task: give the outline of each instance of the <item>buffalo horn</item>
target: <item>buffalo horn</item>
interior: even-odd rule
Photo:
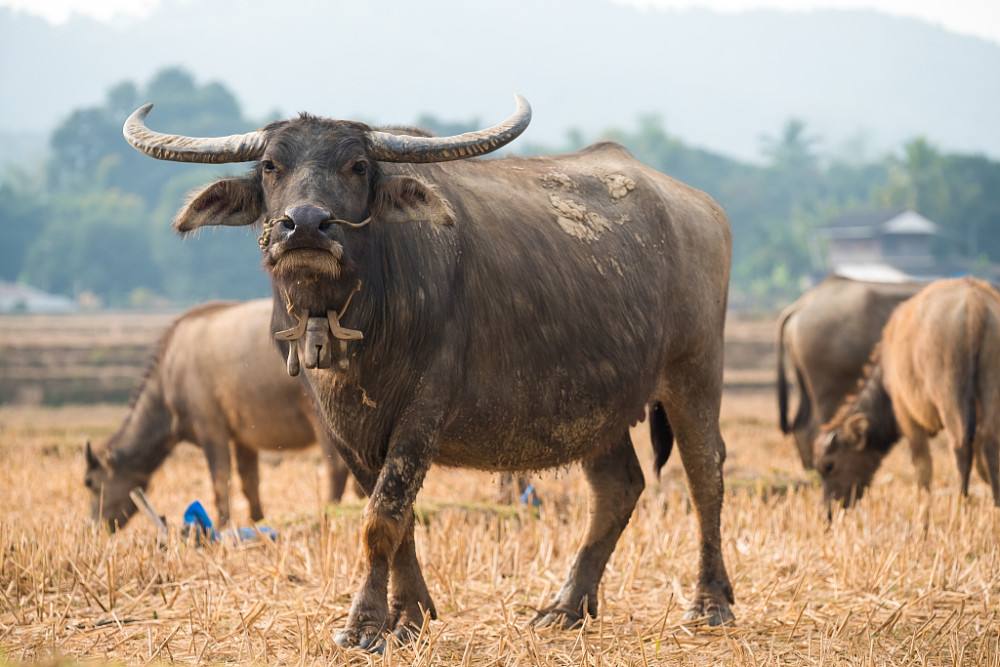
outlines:
[[[209,138],[202,138],[160,133],[149,129],[144,122],[153,105],[145,104],[134,111],[128,118],[123,127],[123,134],[128,143],[141,152],[157,159],[181,162],[204,163],[226,163],[251,161],[259,159],[263,154],[266,147],[266,136],[263,131],[257,130],[249,133]]]
[[[367,137],[371,154],[376,160],[403,163],[423,163],[440,162],[480,156],[496,150],[516,139],[527,127],[531,119],[531,108],[526,99],[519,95],[515,95],[516,109],[512,115],[502,122],[490,128],[447,137],[431,137],[395,134],[376,130],[367,131]]]

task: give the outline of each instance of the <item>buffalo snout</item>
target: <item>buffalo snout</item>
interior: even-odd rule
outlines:
[[[334,217],[328,208],[313,204],[301,204],[287,208],[282,217],[276,220],[272,233],[274,239],[286,245],[287,250],[299,248],[326,248],[331,240],[338,240],[338,232]]]
[[[333,216],[330,210],[324,207],[313,204],[301,204],[287,208],[281,225],[286,229],[292,231],[299,229],[311,231],[326,231],[331,225]]]

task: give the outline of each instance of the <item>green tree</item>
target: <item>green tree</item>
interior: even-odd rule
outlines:
[[[174,300],[182,302],[202,301],[212,299],[245,299],[262,297],[270,295],[269,283],[261,262],[260,252],[255,237],[259,230],[255,228],[209,227],[196,232],[197,239],[181,238],[171,227],[172,220],[189,191],[203,185],[212,178],[211,169],[193,167],[187,172],[179,175],[164,184],[160,200],[153,214],[150,227],[154,260],[163,272],[162,293]]]
[[[113,303],[124,304],[135,288],[166,295],[183,302],[207,298],[260,296],[267,293],[267,284],[255,255],[252,238],[245,245],[234,241],[232,229],[224,233],[204,232],[205,242],[185,243],[169,230],[169,219],[182,204],[185,192],[233,168],[177,164],[152,160],[134,151],[121,136],[122,121],[144,100],[157,104],[151,124],[160,131],[209,136],[245,131],[256,125],[244,118],[235,96],[220,83],[199,84],[189,72],[179,68],[167,68],[157,73],[143,88],[125,80],[109,89],[102,105],[73,111],[51,136],[52,153],[47,170],[47,186],[54,202],[31,224],[31,238],[18,238],[10,251],[25,261],[10,264],[5,273],[17,275],[42,288],[66,294],[93,291]],[[16,199],[14,190],[0,190],[0,216],[13,229],[41,205],[37,201]]]
[[[799,119],[792,118],[787,121],[777,137],[767,136],[763,138],[762,151],[771,166],[777,169],[790,172],[816,172],[818,161],[814,148],[819,142],[818,138],[807,133],[806,124]]]
[[[899,158],[890,158],[890,180],[879,193],[879,201],[885,205],[911,208],[930,218],[939,219],[946,217],[950,204],[949,184],[945,173],[946,165],[942,156],[925,138],[917,138],[907,143],[903,148],[903,155]]]
[[[70,295],[91,291],[118,305],[126,304],[130,293],[137,288],[157,288],[160,283],[160,272],[152,258],[148,222],[143,201],[135,195],[107,191],[75,195],[61,195],[54,200],[46,226],[30,245],[20,276],[28,283],[53,292]]]
[[[0,253],[0,279],[19,277],[47,289],[72,295],[90,289],[113,303],[125,304],[136,288],[187,303],[210,298],[249,298],[269,292],[253,238],[256,229],[204,229],[197,243],[178,238],[169,226],[187,191],[241,167],[174,164],[152,160],[133,151],[121,137],[121,122],[143,101],[157,104],[150,123],[159,131],[211,136],[244,131],[261,124],[246,120],[234,95],[220,83],[201,84],[183,68],[162,69],[145,86],[126,81],[109,88],[101,105],[74,110],[51,136],[52,155],[44,181],[22,175],[0,184],[0,227],[6,242]],[[713,196],[727,210],[734,234],[733,303],[777,305],[795,296],[806,280],[824,271],[818,228],[846,209],[893,205],[912,207],[940,224],[949,240],[942,252],[960,246],[983,267],[1000,262],[1000,163],[978,155],[948,154],[921,138],[906,143],[898,154],[874,160],[866,158],[862,140],[829,156],[802,120],[788,119],[774,135],[762,137],[763,164],[748,163],[690,145],[668,132],[661,117],[647,114],[628,127],[610,128],[599,137],[620,142],[641,161]],[[416,121],[437,134],[456,134],[480,127],[478,120],[452,121],[425,114]],[[572,129],[558,147],[519,142],[515,148],[526,153],[554,153],[581,148],[590,138]]]
[[[0,245],[0,280],[13,281],[20,275],[28,249],[43,225],[48,215],[47,207],[39,193],[21,179],[11,179],[0,184],[0,237],[3,241]]]
[[[243,117],[235,96],[219,83],[198,85],[189,72],[172,66],[158,72],[141,92],[132,82],[121,82],[109,90],[103,105],[74,111],[54,132],[51,141],[52,153],[48,168],[50,186],[60,190],[80,192],[104,188],[115,188],[138,195],[151,205],[157,203],[161,185],[185,169],[185,165],[151,161],[128,146],[121,135],[121,127],[128,114],[144,101],[152,101],[155,105],[152,123],[159,131],[209,136],[230,134],[250,130],[254,124]]]

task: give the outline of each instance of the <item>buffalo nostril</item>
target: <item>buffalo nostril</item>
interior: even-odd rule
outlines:
[[[294,231],[295,227],[295,223],[290,217],[286,217],[282,219],[282,227],[289,231]]]
[[[284,217],[293,221],[293,226],[305,230],[319,230],[322,223],[326,221],[331,221],[332,215],[330,211],[324,207],[311,204],[302,204],[286,209]]]
[[[333,222],[328,220],[320,223],[319,228],[320,232],[325,233],[333,226]]]

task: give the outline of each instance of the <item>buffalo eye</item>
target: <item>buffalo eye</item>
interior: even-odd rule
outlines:
[[[276,172],[277,168],[275,164],[272,160],[266,159],[261,162],[262,169],[264,173],[272,174]]]
[[[93,490],[95,486],[94,482],[93,481],[90,477],[86,477],[84,481],[85,486],[89,489]]]
[[[355,162],[352,166],[352,172],[358,175],[363,175],[367,174],[368,170],[368,164],[365,160],[360,160]]]
[[[834,461],[827,459],[821,461],[819,465],[819,473],[824,477],[829,475],[833,472],[834,466]]]

